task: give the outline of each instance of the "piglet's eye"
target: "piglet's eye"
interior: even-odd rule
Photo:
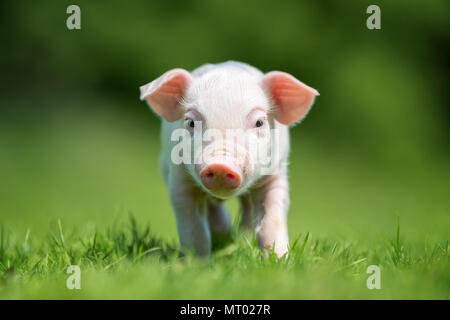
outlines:
[[[264,125],[264,121],[260,119],[256,121],[255,126],[258,127],[262,127]]]
[[[195,126],[195,124],[194,120],[190,119],[187,120],[187,125],[192,128],[196,127]]]

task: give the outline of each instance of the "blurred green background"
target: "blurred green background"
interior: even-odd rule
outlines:
[[[101,228],[126,219],[131,211],[142,223],[149,223],[156,233],[172,240],[177,240],[175,223],[158,165],[159,137],[159,120],[139,99],[139,87],[171,68],[180,67],[190,70],[202,64],[236,60],[249,63],[264,71],[279,70],[289,72],[321,93],[304,123],[292,129],[292,151],[290,174],[292,203],[289,215],[289,231],[292,238],[308,231],[314,235],[342,237],[363,242],[394,233],[399,220],[404,237],[421,246],[425,240],[446,241],[450,232],[449,75],[449,38],[448,1],[291,1],[75,1],[43,1],[2,1],[0,5],[0,85],[0,223],[18,237],[24,237],[28,228],[35,237],[44,234],[58,217],[69,231]],[[81,8],[81,30],[66,29],[66,7],[77,3]],[[381,30],[368,30],[366,9],[371,3],[381,6]]]

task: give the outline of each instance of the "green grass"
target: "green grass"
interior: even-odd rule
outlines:
[[[143,229],[132,217],[129,224],[85,234],[66,234],[59,221],[47,238],[36,245],[28,233],[21,242],[13,241],[2,231],[0,249],[1,258],[0,265],[1,283],[0,298],[128,298],[151,299],[235,299],[274,298],[295,299],[328,298],[448,298],[450,286],[448,241],[431,245],[420,250],[402,241],[399,227],[392,238],[372,243],[370,247],[341,239],[323,238],[313,239],[308,233],[295,239],[287,257],[278,260],[274,254],[264,259],[254,240],[238,234],[234,243],[214,253],[209,262],[202,261],[190,256],[180,258],[177,245],[155,235],[148,227]],[[67,265],[78,264],[82,271],[81,290],[68,290],[65,286]],[[370,290],[366,288],[367,268],[371,263],[382,267],[381,290]]]
[[[209,261],[201,261],[190,256],[180,258],[175,223],[165,188],[157,166],[157,156],[159,148],[158,127],[146,109],[139,118],[110,111],[95,111],[95,106],[86,106],[87,111],[41,115],[41,124],[20,115],[15,123],[0,126],[0,146],[3,151],[0,161],[0,299],[50,299],[107,298],[170,299],[331,299],[450,299],[449,235],[450,231],[449,166],[443,159],[429,159],[418,166],[408,164],[407,157],[393,164],[364,160],[353,150],[331,151],[308,138],[308,133],[301,126],[296,128],[290,167],[291,203],[289,214],[289,230],[292,247],[286,259],[262,258],[253,237],[241,233],[234,227],[234,243],[213,253]],[[66,289],[67,267],[73,264],[81,266],[81,290]],[[381,290],[369,290],[366,286],[368,265],[381,266]],[[229,203],[235,225],[238,220],[236,200]]]

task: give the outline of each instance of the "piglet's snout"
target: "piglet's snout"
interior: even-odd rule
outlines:
[[[240,174],[229,166],[225,164],[211,164],[207,166],[201,171],[200,176],[201,180],[205,187],[211,190],[223,189],[228,190],[232,190],[238,188],[241,184],[242,179]]]

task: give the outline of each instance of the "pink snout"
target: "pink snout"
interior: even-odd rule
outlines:
[[[200,172],[200,176],[201,180],[205,187],[211,190],[223,189],[228,190],[236,189],[240,186],[242,178],[241,178],[240,174],[228,166],[224,164],[212,164],[207,166]]]

